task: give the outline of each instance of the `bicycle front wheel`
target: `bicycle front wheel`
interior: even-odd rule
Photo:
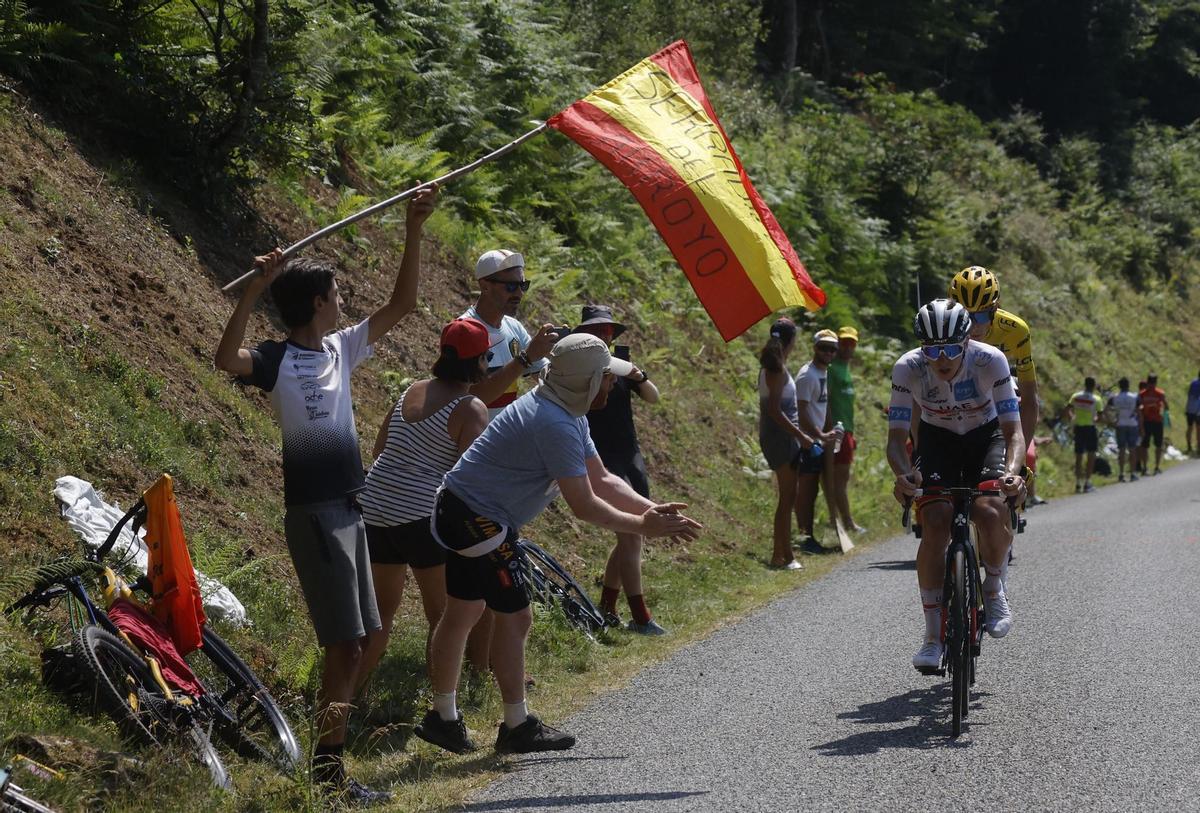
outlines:
[[[952,593],[950,603],[949,636],[947,657],[950,667],[952,681],[952,733],[955,738],[961,734],[969,702],[971,655],[971,630],[968,586],[967,559],[965,551],[959,546],[954,552],[952,560]]]
[[[159,690],[143,659],[119,638],[96,624],[81,627],[74,641],[76,659],[91,689],[93,707],[113,717],[125,737],[144,745],[156,745],[169,735],[169,724],[158,712],[153,701]]]
[[[186,658],[207,692],[202,702],[212,706],[216,732],[219,738],[241,756],[270,762],[289,775],[300,765],[300,750],[294,734],[276,701],[250,668],[212,628],[207,625],[202,629],[202,647]]]

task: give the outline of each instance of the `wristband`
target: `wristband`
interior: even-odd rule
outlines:
[[[516,359],[523,367],[527,369],[531,367],[533,363],[529,358],[526,351],[522,350],[517,354]]]
[[[634,383],[639,384],[644,383],[649,380],[648,374],[643,370],[641,370],[641,378],[634,380]]]

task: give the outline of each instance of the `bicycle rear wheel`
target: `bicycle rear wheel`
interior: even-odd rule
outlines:
[[[187,657],[187,661],[208,692],[201,702],[212,707],[216,733],[221,740],[240,755],[273,763],[284,773],[291,774],[300,765],[300,750],[294,734],[276,701],[250,668],[210,626],[203,627],[201,648]]]
[[[578,583],[550,554],[528,539],[520,539],[519,543],[525,553],[530,565],[530,577],[528,587],[531,601],[535,601],[544,605],[557,604],[569,622],[590,636],[606,626],[605,618]]]
[[[969,700],[971,648],[970,614],[968,586],[967,559],[964,549],[959,547],[954,550],[952,561],[952,592],[950,602],[949,636],[947,658],[950,667],[952,687],[952,733],[955,738],[961,734]]]

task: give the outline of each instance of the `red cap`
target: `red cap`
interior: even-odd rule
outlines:
[[[445,326],[441,334],[441,346],[454,348],[459,358],[464,359],[479,356],[487,352],[490,346],[490,336],[487,328],[481,321],[471,318],[460,318],[452,321]]]

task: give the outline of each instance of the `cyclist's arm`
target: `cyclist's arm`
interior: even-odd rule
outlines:
[[[586,458],[587,477],[595,494],[601,499],[620,510],[640,515],[653,506],[653,502],[641,496],[623,479],[609,472],[604,466],[598,455]]]
[[[1007,476],[1018,478],[1025,464],[1027,447],[1022,429],[1020,412],[1015,389],[1005,363],[995,371],[999,377],[993,382],[992,395],[1001,429],[1006,443],[1005,467]]]
[[[1032,439],[1039,420],[1038,397],[1038,384],[1036,379],[1023,381],[1018,378],[1018,393],[1020,400],[1020,421],[1023,433],[1027,440]]]

